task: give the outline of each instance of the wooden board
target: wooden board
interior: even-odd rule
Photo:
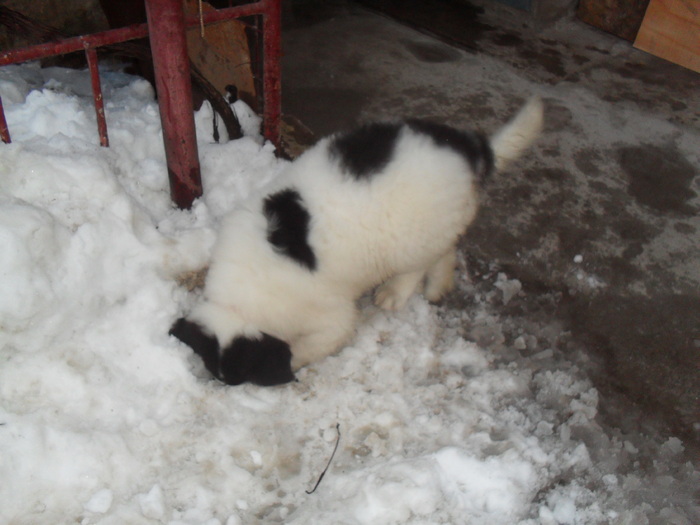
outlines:
[[[635,47],[700,73],[700,2],[696,0],[651,0],[634,44]]]
[[[629,41],[633,42],[641,25],[649,0],[579,0],[576,16],[584,22]]]
[[[226,96],[226,85],[234,85],[238,90],[238,97],[254,109],[258,111],[255,85],[251,65],[250,53],[244,24],[238,20],[229,20],[206,26],[203,36],[200,27],[190,28],[186,33],[189,57],[203,74],[217,89],[222,95]],[[199,4],[197,0],[185,0],[185,11],[187,15],[197,16],[199,12]],[[215,9],[206,2],[202,2],[203,12]]]

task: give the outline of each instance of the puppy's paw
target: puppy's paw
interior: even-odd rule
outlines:
[[[426,280],[424,290],[424,294],[425,298],[432,302],[436,302],[449,292],[454,288],[454,277],[457,257],[455,249],[452,248],[434,263],[428,270],[426,274]]]
[[[452,275],[444,275],[439,278],[428,278],[424,290],[424,297],[431,302],[438,302],[441,298],[454,289],[454,280]]]
[[[403,308],[413,292],[413,290],[409,290],[407,294],[405,289],[397,289],[390,281],[382,285],[376,290],[374,299],[375,305],[385,310],[393,311],[397,311]]]

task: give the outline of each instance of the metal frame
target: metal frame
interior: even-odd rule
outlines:
[[[148,23],[141,24],[0,52],[0,66],[12,64],[80,51],[85,51],[91,78],[100,144],[106,147],[109,142],[97,61],[96,48],[149,36],[151,43],[164,139],[172,199],[180,208],[189,208],[194,200],[202,194],[193,117],[190,79],[188,62],[182,62],[187,57],[184,30],[188,28],[247,16],[262,15],[263,23],[263,132],[265,137],[279,147],[280,142],[281,94],[280,58],[281,54],[281,13],[280,0],[259,0],[253,3],[206,12],[202,17],[184,17],[181,0],[146,0]],[[7,144],[11,141],[0,98],[0,139]]]

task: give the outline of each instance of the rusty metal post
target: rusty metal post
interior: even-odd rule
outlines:
[[[189,65],[185,35],[185,21],[181,0],[146,0],[146,8],[158,97],[172,201],[182,209],[190,208],[194,199],[202,195],[202,187],[194,120]]]
[[[98,65],[97,53],[95,49],[86,46],[86,56],[90,74],[94,101],[98,131],[100,138],[100,145],[108,148],[109,144],[104,107],[104,102],[101,87]]]
[[[9,131],[6,121],[1,97],[0,98],[0,139],[5,143],[11,143]]]
[[[281,70],[280,66],[281,48],[281,11],[280,0],[264,0],[266,5],[263,16],[263,72],[264,136],[278,148],[280,147],[281,92]]]

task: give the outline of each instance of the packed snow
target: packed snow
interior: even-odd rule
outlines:
[[[150,83],[109,66],[101,71],[111,147],[99,147],[88,72],[27,64],[0,68],[0,92],[13,142],[0,148],[0,523],[168,524],[553,524],[699,524],[700,511],[695,500],[700,474],[680,439],[627,434],[598,422],[599,394],[583,371],[541,333],[526,331],[509,341],[491,304],[517,301],[522,285],[499,270],[482,277],[485,288],[462,276],[456,293],[476,294],[472,311],[433,305],[415,296],[404,311],[389,314],[362,300],[363,319],[354,341],[336,355],[299,372],[297,382],[269,389],[250,385],[229,387],[212,380],[191,350],[167,334],[171,323],[191,306],[194,294],[180,284],[182,275],[205,268],[220,218],[249,193],[277,176],[286,165],[258,135],[259,120],[243,103],[234,104],[248,134],[240,140],[213,142],[211,109],[206,105],[195,115],[205,194],[189,211],[176,210],[170,202],[157,103]],[[338,442],[338,449],[317,489],[312,491]]]

